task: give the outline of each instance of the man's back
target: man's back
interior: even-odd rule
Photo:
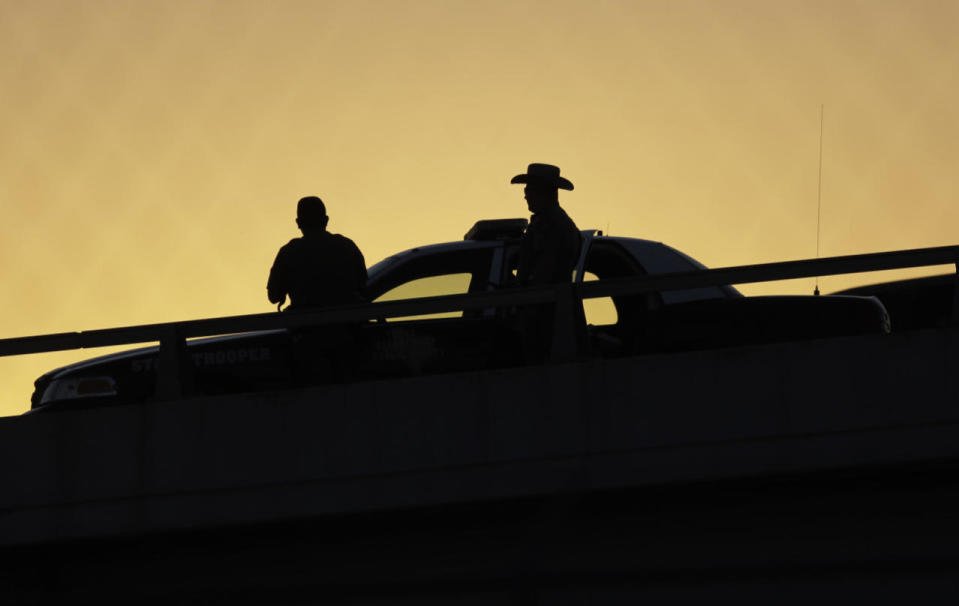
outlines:
[[[568,282],[577,263],[581,245],[581,236],[575,224],[565,211],[557,205],[533,215],[522,242],[518,276],[522,284],[535,285]]]
[[[272,301],[280,293],[290,294],[291,308],[355,303],[364,301],[367,275],[364,259],[361,252],[349,238],[323,231],[305,233],[303,237],[294,239],[280,249],[272,267],[267,287]]]

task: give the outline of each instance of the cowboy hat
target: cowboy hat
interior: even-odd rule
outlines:
[[[568,180],[560,176],[560,171],[559,167],[553,165],[538,163],[532,163],[528,165],[527,173],[514,176],[510,182],[511,184],[526,183],[549,184],[559,189],[568,190],[573,190],[573,184]]]

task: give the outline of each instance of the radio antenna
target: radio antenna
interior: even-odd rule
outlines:
[[[822,172],[823,129],[824,105],[821,104],[820,127],[819,163],[818,176],[817,211],[817,228],[816,251],[816,260],[820,255],[821,214],[821,194]],[[814,295],[818,296],[820,293],[818,281],[819,276],[817,274],[815,281]]]

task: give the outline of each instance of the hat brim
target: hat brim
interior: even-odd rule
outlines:
[[[568,180],[562,177],[551,178],[525,174],[521,174],[513,177],[510,182],[512,184],[525,184],[529,183],[548,184],[554,186],[559,189],[570,191],[574,189],[573,184]]]

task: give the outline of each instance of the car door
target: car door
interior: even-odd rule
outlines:
[[[501,367],[516,363],[518,340],[508,322],[489,309],[461,311],[382,319],[367,326],[364,347],[365,374],[380,377]],[[373,302],[484,292],[491,289],[498,283],[502,256],[502,243],[470,243],[464,242],[422,248],[405,255],[403,259],[372,279],[367,289]]]

